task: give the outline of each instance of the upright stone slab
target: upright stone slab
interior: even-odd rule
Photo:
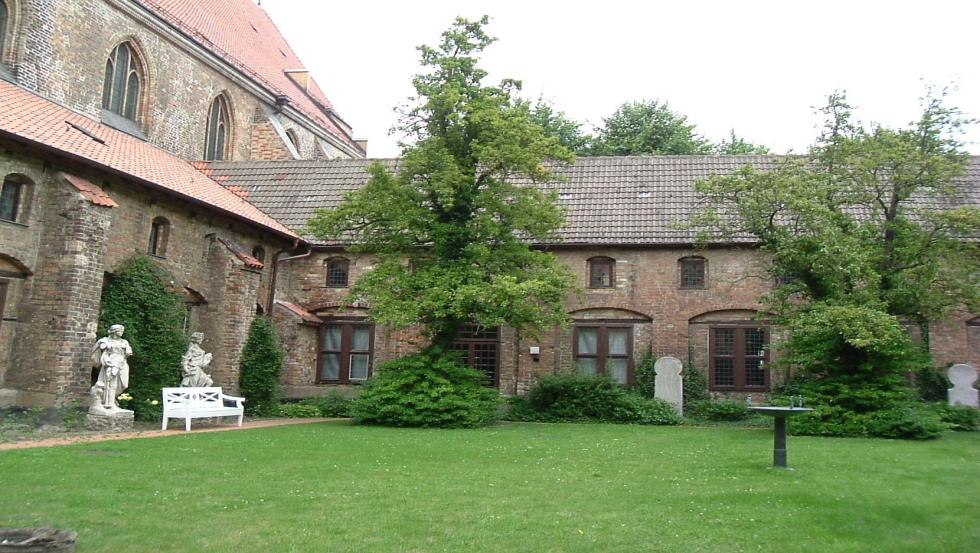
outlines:
[[[682,362],[678,359],[670,356],[660,358],[656,361],[654,369],[656,373],[655,384],[655,397],[664,400],[674,405],[679,415],[682,415],[683,405],[683,388],[681,372],[682,368]]]
[[[975,368],[970,365],[964,364],[956,364],[949,368],[947,374],[948,378],[953,384],[953,388],[948,389],[948,399],[949,405],[964,405],[976,408],[980,405],[978,401],[978,390],[973,387],[973,383],[977,380],[977,373]]]

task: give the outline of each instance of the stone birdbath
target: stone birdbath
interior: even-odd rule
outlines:
[[[811,408],[797,407],[792,405],[788,407],[780,406],[751,406],[748,408],[752,411],[773,417],[775,422],[774,437],[774,459],[773,466],[777,468],[787,468],[787,419],[793,415],[813,411]]]

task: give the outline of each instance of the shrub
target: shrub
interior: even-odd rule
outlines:
[[[789,418],[788,427],[789,433],[796,435],[825,436],[852,437],[858,437],[867,435],[866,427],[867,421],[865,416],[847,410],[838,406],[829,406],[824,405],[813,407],[814,411]]]
[[[331,390],[326,395],[304,399],[299,403],[312,406],[318,410],[319,416],[326,417],[350,417],[350,411],[352,403],[354,399],[338,390]]]
[[[284,355],[272,321],[267,317],[256,317],[251,325],[248,338],[242,352],[239,382],[242,395],[246,398],[245,410],[248,415],[276,415],[279,410],[279,383]]]
[[[749,417],[750,413],[745,403],[737,401],[727,400],[702,400],[691,403],[690,407],[691,415],[695,417],[716,421],[737,421],[744,420]]]
[[[655,360],[652,355],[648,355],[634,368],[633,381],[630,389],[637,394],[648,399],[655,399],[655,383],[656,379],[655,364]]]
[[[159,420],[163,411],[160,405],[162,387],[180,385],[180,360],[186,348],[183,326],[185,310],[181,297],[167,287],[172,278],[160,265],[146,257],[136,257],[126,262],[104,289],[98,328],[99,336],[104,336],[110,324],[121,324],[125,326],[124,338],[129,341],[134,353],[128,361],[130,367],[129,388],[126,392],[133,399],[121,401],[119,405],[133,410],[137,420]]]
[[[938,369],[930,365],[926,365],[915,372],[915,381],[918,391],[919,396],[922,400],[932,402],[947,401],[947,392],[951,385],[945,374],[945,370]]]
[[[300,402],[298,403],[287,403],[279,405],[279,415],[283,417],[294,418],[316,418],[321,416],[320,410],[316,406]]]
[[[690,366],[684,369],[682,373],[683,379],[682,383],[684,396],[683,399],[685,405],[691,404],[697,401],[708,400],[710,397],[708,392],[707,379],[706,375],[702,372]]]
[[[868,416],[867,430],[869,435],[877,437],[921,440],[938,438],[950,427],[941,420],[939,414],[923,405],[916,403],[907,404],[876,412]]]
[[[606,376],[552,375],[538,380],[526,397],[511,398],[508,419],[513,420],[552,422],[596,421],[647,424],[680,424],[680,419],[672,405],[662,400],[646,398],[634,393],[630,393]]]
[[[365,385],[363,390],[351,405],[351,415],[357,423],[405,427],[476,427],[492,424],[499,419],[500,396],[497,390],[484,386],[485,377],[480,371],[462,365],[455,356],[445,354],[435,347],[420,353],[384,363],[379,366],[376,375]]]
[[[941,420],[949,425],[952,430],[961,431],[976,431],[980,426],[980,410],[969,406],[961,405],[954,406],[944,405],[939,405],[938,414]]]

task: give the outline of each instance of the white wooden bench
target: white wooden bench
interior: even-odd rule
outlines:
[[[191,418],[210,418],[226,416],[238,416],[238,426],[242,426],[244,412],[243,405],[245,398],[224,395],[220,387],[178,387],[178,388],[162,388],[163,404],[163,411],[162,430],[166,430],[169,418],[176,418],[185,419],[185,431],[191,431]],[[235,402],[234,406],[225,405],[225,401]]]

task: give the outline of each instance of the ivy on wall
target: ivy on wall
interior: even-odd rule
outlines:
[[[165,269],[147,257],[135,257],[126,262],[103,290],[98,328],[99,336],[105,336],[109,325],[118,324],[125,326],[124,338],[128,340],[134,352],[129,359],[130,373],[128,395],[134,399],[121,401],[119,405],[133,410],[137,420],[159,420],[162,413],[160,388],[180,385],[180,360],[187,346],[183,325],[186,312],[182,298],[167,286],[173,280]]]

